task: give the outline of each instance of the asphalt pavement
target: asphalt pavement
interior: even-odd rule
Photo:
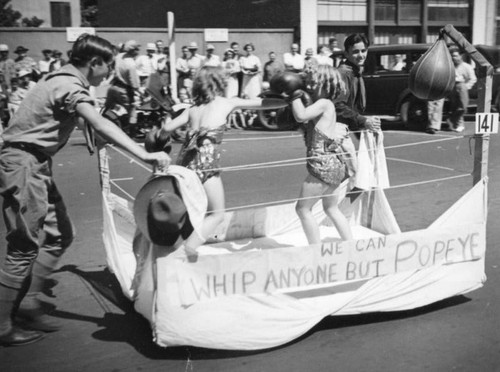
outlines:
[[[76,131],[68,144],[54,159],[55,177],[78,231],[76,240],[61,262],[61,267],[54,276],[58,283],[43,294],[47,307],[64,325],[63,330],[48,334],[41,342],[21,347],[0,348],[0,371],[252,371],[500,371],[500,272],[499,231],[497,227],[500,216],[500,143],[497,135],[492,135],[489,144],[489,210],[487,238],[486,272],[488,279],[483,288],[418,309],[407,311],[326,318],[306,334],[290,343],[270,350],[240,352],[184,347],[160,348],[153,343],[150,326],[121,294],[113,275],[107,270],[102,239],[102,217],[100,189],[96,156],[89,156],[81,132]],[[385,191],[402,231],[424,229],[472,186],[472,123],[467,123],[466,133],[440,132],[436,135],[398,130],[384,131],[387,161],[392,189]],[[302,137],[297,131],[273,132],[258,130],[230,130],[225,135],[223,161],[225,167],[247,164],[245,169],[226,170],[223,174],[227,208],[233,208],[296,198],[306,173],[304,164],[305,150]],[[149,170],[121,152],[111,149],[112,177],[116,185],[115,192],[134,196],[150,174]],[[0,240],[5,241],[5,227],[0,225]],[[177,143],[172,151],[174,156],[180,147]],[[3,257],[5,244],[1,244]]]

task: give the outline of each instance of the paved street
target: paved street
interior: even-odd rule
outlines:
[[[500,231],[497,226],[500,218],[500,143],[498,135],[491,135],[489,158],[489,214],[487,240],[486,272],[488,279],[483,288],[427,307],[410,311],[326,318],[309,332],[291,343],[271,350],[248,352],[234,352],[186,347],[159,348],[153,344],[149,325],[121,295],[112,275],[107,271],[102,240],[102,217],[99,182],[96,157],[88,155],[81,132],[76,131],[66,148],[53,160],[56,179],[78,231],[78,237],[63,259],[61,268],[54,276],[59,282],[43,299],[55,306],[52,313],[65,325],[61,331],[47,335],[41,342],[19,348],[0,348],[0,367],[1,371],[235,371],[460,371],[500,371],[500,267]],[[471,187],[473,141],[461,137],[472,133],[472,123],[468,123],[466,134],[442,132],[433,136],[422,133],[394,130],[384,132],[391,187],[386,193],[402,231],[424,229]],[[298,132],[239,131],[231,130],[225,136],[223,159],[223,167],[252,163],[251,169],[229,170],[223,173],[227,207],[231,208],[298,197],[301,183],[306,174],[304,162],[305,149],[302,137]],[[123,191],[113,190],[118,193],[135,195],[149,175],[149,171],[118,151],[110,149],[112,178]],[[456,178],[427,183],[423,182],[448,177]],[[3,242],[5,232],[2,220],[0,236]],[[272,160],[277,164],[260,165]],[[279,161],[298,159],[284,164]],[[175,144],[173,154],[181,147]]]

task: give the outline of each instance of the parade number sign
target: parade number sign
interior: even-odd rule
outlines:
[[[498,133],[499,113],[476,113],[475,130],[475,134],[485,134]]]

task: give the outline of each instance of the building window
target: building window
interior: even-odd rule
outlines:
[[[376,45],[399,44],[412,44],[416,43],[416,35],[412,33],[409,33],[399,29],[397,31],[393,29],[389,31],[375,32],[374,43]]]
[[[396,0],[375,0],[375,20],[380,21],[395,21],[396,17]]]
[[[317,4],[318,18],[319,21],[367,21],[367,0],[318,0]]]
[[[450,21],[467,23],[469,16],[469,0],[429,0],[428,7],[428,17],[429,21],[435,21],[446,22]]]
[[[71,27],[71,6],[69,2],[50,2],[51,19],[51,23],[52,27]]]
[[[400,21],[421,21],[421,11],[422,5],[420,0],[400,0]]]

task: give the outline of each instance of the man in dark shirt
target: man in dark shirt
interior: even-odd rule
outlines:
[[[269,57],[269,61],[267,61],[264,65],[263,69],[264,73],[263,80],[265,82],[269,82],[274,75],[281,73],[286,70],[285,69],[284,64],[278,60],[277,60],[276,52],[272,51],[268,53]]]
[[[378,117],[362,115],[366,106],[366,96],[364,82],[362,76],[362,71],[366,58],[368,50],[369,42],[364,34],[352,34],[345,39],[344,46],[345,60],[340,63],[339,69],[344,79],[346,86],[346,93],[339,98],[335,105],[337,113],[337,121],[348,125],[351,130],[356,131],[362,129],[367,129],[375,131],[380,130],[380,120]]]

